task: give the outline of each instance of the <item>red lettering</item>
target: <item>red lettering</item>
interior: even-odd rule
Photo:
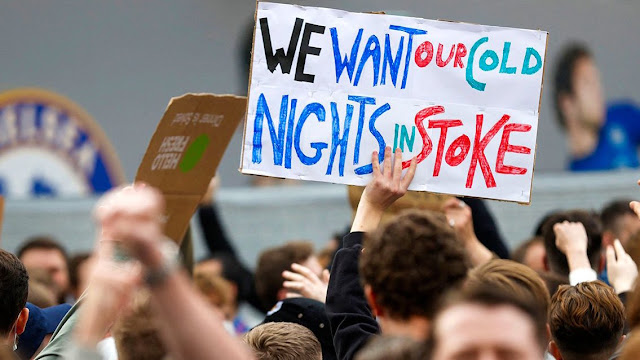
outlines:
[[[456,44],[452,45],[451,50],[449,56],[446,61],[443,61],[442,58],[444,48],[443,44],[439,44],[437,53],[436,58],[436,62],[438,67],[444,67],[450,62],[454,55],[455,49],[455,45]]]
[[[417,164],[421,163],[431,152],[433,147],[432,141],[428,135],[425,127],[423,121],[428,117],[436,115],[444,112],[444,107],[440,106],[433,106],[424,109],[418,112],[415,117],[415,123],[421,136],[423,142],[423,146],[420,153],[416,156]],[[402,168],[404,169],[410,167],[411,160],[407,160],[402,163]]]
[[[419,45],[415,52],[415,63],[420,67],[425,67],[429,64],[433,57],[433,46],[431,42],[427,41]],[[424,54],[424,59],[423,57]]]
[[[436,177],[438,176],[441,167],[447,133],[449,127],[453,127],[462,126],[462,120],[430,120],[429,123],[429,128],[441,128],[441,134],[439,140],[437,152],[434,169],[433,176]]]
[[[457,67],[464,68],[464,64],[462,62],[462,58],[464,58],[467,54],[467,50],[464,44],[460,43],[459,43],[457,47],[454,63],[454,67]]]
[[[476,117],[476,132],[474,140],[474,144],[471,161],[466,184],[466,188],[471,188],[472,186],[476,168],[479,163],[487,188],[491,188],[496,187],[495,180],[491,172],[491,169],[484,153],[485,148],[502,127],[510,118],[510,116],[505,114],[481,139],[482,126],[483,124],[483,114],[478,114]]]
[[[470,149],[470,138],[466,135],[461,135],[451,144],[445,156],[445,160],[447,164],[453,167],[457,166],[462,163],[468,154]],[[460,149],[460,154],[456,155],[457,149]]]
[[[497,155],[496,170],[497,173],[506,174],[521,175],[526,174],[527,170],[528,169],[514,166],[504,165],[504,160],[506,152],[511,152],[521,154],[530,154],[531,150],[530,148],[523,146],[517,146],[509,144],[510,132],[527,132],[531,130],[531,125],[523,124],[509,124],[504,127],[501,141]]]

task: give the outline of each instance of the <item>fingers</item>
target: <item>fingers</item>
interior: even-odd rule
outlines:
[[[383,175],[387,178],[391,178],[391,147],[387,146],[385,149],[384,159],[383,166]]]
[[[400,183],[401,178],[402,174],[402,151],[398,148],[396,148],[394,154],[393,175],[393,179],[394,183]]]
[[[304,275],[307,279],[312,280],[319,280],[317,275],[314,273],[308,268],[302,265],[296,264],[298,263],[293,263],[291,266],[292,270],[293,270],[298,273]]]
[[[378,157],[379,156],[377,151],[374,151],[372,154],[372,158],[371,160],[373,172],[373,176],[375,177],[380,174],[380,166],[379,162]]]
[[[408,188],[412,181],[416,172],[417,165],[417,161],[415,157],[410,160],[411,161],[410,165],[406,173],[401,182],[403,190],[404,189],[408,189]],[[399,173],[401,172],[400,170]]]
[[[639,218],[640,216],[640,202],[636,201],[632,201],[631,203],[630,201],[630,207],[635,213]]]
[[[606,258],[608,267],[612,266],[616,261],[616,257],[614,248],[611,246],[607,246],[606,251]]]
[[[617,238],[614,242],[614,247],[616,256],[618,260],[620,260],[626,255],[627,255],[623,247],[618,239]]]
[[[330,279],[330,274],[329,270],[325,269],[322,273],[322,282],[325,282],[323,283],[328,284]]]

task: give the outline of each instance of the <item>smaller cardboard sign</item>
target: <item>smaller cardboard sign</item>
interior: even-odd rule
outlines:
[[[136,181],[144,182],[161,190],[166,200],[166,215],[165,234],[179,244],[182,240],[190,220],[206,190],[239,123],[244,116],[246,107],[246,98],[229,95],[199,94],[186,94],[176,98],[172,98],[152,138],[136,175]]]

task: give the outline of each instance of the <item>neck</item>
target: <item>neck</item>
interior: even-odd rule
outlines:
[[[580,122],[574,122],[576,125],[571,129],[569,129],[568,134],[569,150],[572,156],[578,158],[584,157],[592,153],[596,149],[598,138],[598,130],[584,125],[578,125]]]
[[[429,335],[429,327],[430,323],[428,319],[418,316],[414,316],[404,320],[393,319],[380,317],[378,318],[383,334],[387,335],[405,337],[411,338],[418,341],[422,341],[427,339]]]

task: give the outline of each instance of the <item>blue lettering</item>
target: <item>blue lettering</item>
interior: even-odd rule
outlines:
[[[479,67],[485,72],[494,70],[498,66],[499,62],[499,60],[498,56],[496,52],[492,50],[486,50],[481,57],[479,63]],[[491,63],[488,62],[488,60],[491,60]]]
[[[310,103],[303,110],[298,121],[295,131],[294,146],[299,159],[305,165],[314,165],[319,161],[322,155],[321,151],[329,146],[326,143],[320,142],[311,143],[310,146],[317,151],[313,157],[309,157],[304,154],[300,146],[300,138],[303,126],[307,119],[311,114],[315,114],[319,122],[324,122],[326,114],[323,106],[318,103]]]
[[[371,97],[366,97],[349,95],[348,100],[360,103],[359,111],[358,126],[357,130],[353,164],[356,165],[359,161],[359,155],[361,139],[363,128],[365,112],[365,105],[370,104],[375,105],[375,99]]]
[[[359,29],[358,33],[354,42],[352,46],[351,53],[348,59],[346,54],[342,61],[338,37],[337,28],[331,28],[330,30],[332,41],[333,47],[333,51],[335,63],[336,83],[339,83],[342,73],[346,67],[348,75],[350,81],[352,81],[353,74],[357,60],[357,54],[362,37],[363,29]]]
[[[379,156],[378,161],[382,162],[384,158],[385,149],[386,145],[385,141],[383,137],[380,133],[375,127],[375,122],[380,116],[391,108],[388,102],[376,110],[375,110],[370,119],[369,124],[369,129],[371,133],[376,139],[379,145]],[[359,175],[363,175],[372,173],[372,163],[355,169],[355,174]]]
[[[411,56],[412,52],[413,52],[412,47],[413,35],[427,34],[427,31],[418,29],[411,28],[395,25],[390,25],[390,29],[405,32],[409,34],[409,37],[407,45],[407,49],[408,49],[405,60],[405,66],[402,84],[401,88],[404,89],[406,86]]]
[[[262,158],[262,138],[263,120],[266,115],[273,148],[274,161],[274,165],[282,165],[283,152],[285,139],[284,134],[287,115],[288,103],[288,95],[283,95],[280,110],[280,118],[277,135],[273,122],[264,94],[261,93],[259,97],[256,109],[256,115],[254,121],[254,128],[252,162],[261,164]]]
[[[353,105],[347,104],[342,136],[340,139],[340,120],[336,103],[331,101],[332,125],[332,135],[331,150],[328,167],[325,175],[331,175],[335,156],[337,152],[337,148],[340,147],[339,170],[339,176],[344,176],[344,171],[348,140],[351,120],[352,118],[354,107]]]
[[[395,60],[392,56],[391,49],[390,38],[389,34],[385,34],[385,45],[384,58],[382,68],[381,83],[383,86],[386,82],[386,74],[387,64],[389,65],[389,69],[392,82],[395,88],[399,70],[403,47],[404,41],[404,37],[401,37],[398,49],[396,53]]]
[[[297,99],[292,99],[290,104],[291,108],[289,115],[289,118],[287,122],[286,140],[285,157],[285,168],[291,169],[292,146],[293,142],[295,116],[297,101]]]
[[[513,74],[517,73],[516,72],[516,67],[508,67],[507,64],[510,51],[511,44],[510,42],[506,42],[504,43],[503,52],[502,62],[501,64],[500,73]]]
[[[530,75],[534,74],[539,71],[542,67],[542,60],[540,54],[534,48],[528,47],[525,55],[522,69],[521,73],[525,75]],[[530,66],[531,56],[534,56],[536,60],[536,65],[532,67]]]
[[[371,35],[367,42],[356,73],[355,79],[353,85],[357,87],[363,69],[368,59],[372,57],[373,77],[373,86],[376,86],[378,82],[379,71],[380,67],[380,44],[378,39],[375,35]]]

